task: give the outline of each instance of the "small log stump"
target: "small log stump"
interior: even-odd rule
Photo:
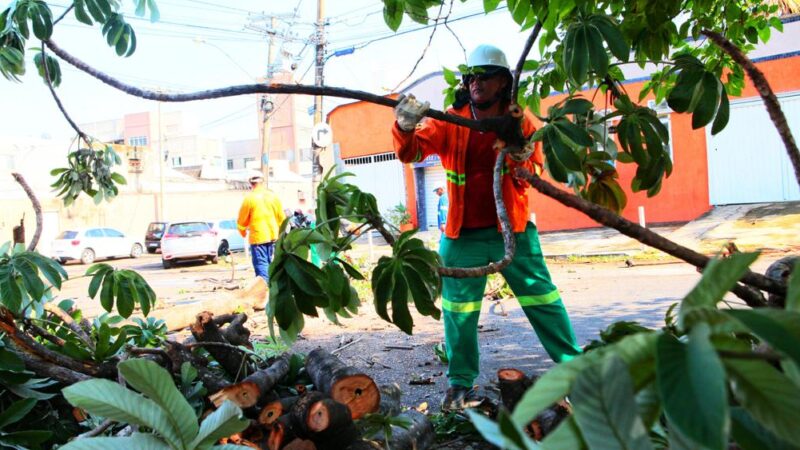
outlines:
[[[356,368],[345,365],[341,360],[324,349],[318,348],[309,353],[306,360],[306,369],[313,383],[319,391],[323,392],[338,402],[347,406],[351,410],[351,415],[354,420],[362,417],[366,414],[378,411],[380,404],[380,391],[372,378]]]

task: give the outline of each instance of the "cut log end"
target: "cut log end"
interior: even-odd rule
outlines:
[[[499,369],[497,373],[498,375],[498,379],[502,381],[518,381],[524,379],[526,379],[526,375],[521,371],[517,369],[511,368],[505,368],[503,369]]]
[[[380,392],[373,379],[366,375],[362,374],[356,374],[340,378],[333,384],[330,395],[333,399],[349,407],[352,419],[358,419],[362,417],[366,414],[378,411],[380,404]]]
[[[255,383],[248,382],[244,382],[236,385],[226,387],[209,397],[215,407],[219,407],[227,400],[229,400],[241,408],[248,408],[254,406],[257,402],[260,395],[260,391],[258,387]]]
[[[268,426],[276,422],[283,413],[283,407],[280,401],[273,401],[264,406],[258,417],[258,422],[264,425]]]
[[[328,402],[320,401],[312,405],[308,412],[308,415],[306,419],[306,424],[309,430],[313,432],[320,432],[329,428],[332,421],[332,414],[336,413],[330,410]]]

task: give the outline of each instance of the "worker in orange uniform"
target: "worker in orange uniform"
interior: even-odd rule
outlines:
[[[405,163],[418,162],[433,154],[438,154],[446,173],[449,208],[439,252],[445,267],[478,267],[501,259],[505,253],[493,192],[494,167],[497,151],[492,147],[498,136],[493,132],[481,132],[438,120],[422,119],[429,106],[410,95],[401,98],[395,110],[396,121],[392,130],[395,150],[400,161]],[[517,242],[515,258],[502,272],[546,351],[555,362],[565,361],[580,353],[570,321],[557,288],[552,282],[543,257],[536,226],[529,221],[528,184],[512,176],[515,168],[522,167],[540,172],[545,161],[538,143],[536,150],[529,154],[507,156],[503,166],[501,186],[502,195]],[[477,329],[486,280],[484,276],[467,278],[443,277],[442,306],[447,356],[449,360],[447,374],[450,386],[442,404],[442,410],[458,410],[470,406],[476,399],[473,384],[479,373],[479,351]],[[467,61],[470,71],[465,73],[450,114],[475,120],[497,117],[508,113],[511,102],[512,75],[504,53],[494,46],[481,45],[472,52]],[[530,137],[536,129],[527,110],[522,125],[523,136]]]
[[[280,226],[286,217],[278,197],[263,185],[264,177],[259,175],[249,178],[252,190],[245,198],[240,208],[237,223],[238,230],[242,237],[245,237],[249,229],[249,240],[252,262],[256,276],[262,277],[265,281],[269,282],[268,270],[273,258],[274,246],[279,234]]]

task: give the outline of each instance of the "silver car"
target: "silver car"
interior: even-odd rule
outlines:
[[[224,256],[232,252],[245,251],[245,239],[239,234],[236,222],[237,220],[229,219],[227,220],[216,220],[208,222],[211,229],[217,233],[218,243],[218,256]]]
[[[218,262],[218,239],[216,234],[205,221],[183,221],[168,223],[165,227],[165,231],[161,239],[161,248],[162,264],[165,269],[171,268],[178,260],[192,260],[205,259],[215,264]]]
[[[61,263],[71,260],[78,260],[84,264],[92,264],[96,259],[107,258],[125,257],[138,258],[143,252],[144,247],[142,243],[126,236],[117,229],[96,227],[91,228],[68,230],[62,231],[51,243],[51,256]]]

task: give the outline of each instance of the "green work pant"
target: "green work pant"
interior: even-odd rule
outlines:
[[[501,272],[518,300],[547,353],[556,362],[568,360],[580,352],[567,312],[545,264],[535,224],[528,223],[526,232],[516,234],[516,252],[512,263]],[[479,352],[477,328],[486,282],[486,276],[470,278],[443,277],[443,299],[442,304],[447,354],[449,361],[447,376],[450,384],[471,387],[479,373]],[[478,267],[501,259],[505,253],[502,235],[494,228],[462,230],[459,239],[442,238],[440,252],[445,267]]]

